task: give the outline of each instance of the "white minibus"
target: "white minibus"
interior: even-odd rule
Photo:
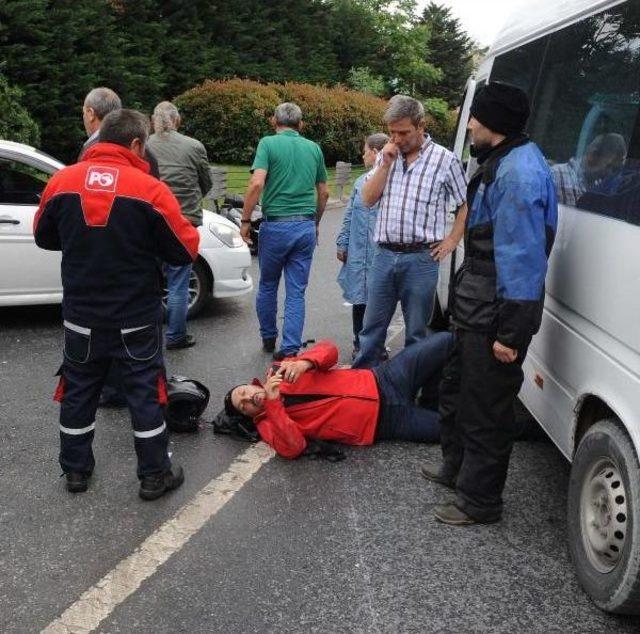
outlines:
[[[467,120],[474,92],[491,79],[514,84],[526,91],[533,107],[527,131],[547,157],[558,191],[560,222],[547,276],[544,316],[541,329],[532,342],[524,367],[525,379],[520,399],[572,464],[568,496],[568,526],[569,546],[581,585],[603,610],[640,614],[640,284],[640,1],[533,0],[506,25],[466,88],[455,138],[455,150],[472,173],[474,160],[468,158]],[[439,288],[440,305],[446,306],[446,289]]]

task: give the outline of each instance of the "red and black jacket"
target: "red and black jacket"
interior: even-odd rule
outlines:
[[[35,243],[44,250],[62,250],[63,315],[66,320],[89,328],[128,328],[154,323],[160,318],[161,304],[160,278],[157,259],[175,265],[188,264],[196,258],[199,242],[199,233],[182,214],[179,203],[166,185],[148,174],[149,164],[124,147],[109,143],[98,143],[85,152],[82,162],[60,170],[49,181],[44,191],[39,209],[34,220]]]
[[[374,443],[380,407],[379,391],[373,372],[367,369],[339,369],[334,367],[338,359],[338,350],[333,342],[325,339],[294,359],[313,362],[314,369],[307,371],[294,383],[284,382],[280,384],[280,398],[264,401],[265,409],[254,420],[261,438],[283,457],[292,459],[302,454],[307,446],[307,439],[334,441],[349,445],[370,445]],[[291,405],[285,404],[288,397],[310,397],[310,401],[304,398],[301,402]]]

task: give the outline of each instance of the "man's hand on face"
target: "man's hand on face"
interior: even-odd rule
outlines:
[[[283,371],[281,367],[276,373],[270,368],[267,374],[267,378],[264,385],[266,398],[270,400],[276,400],[280,397],[279,387],[283,380]]]
[[[240,234],[242,238],[247,245],[252,245],[253,243],[250,237],[250,229],[251,227],[249,223],[242,222],[240,229]]]
[[[505,346],[496,340],[493,345],[493,351],[495,358],[499,361],[503,363],[513,363],[517,358],[517,350]]]
[[[383,157],[382,160],[382,164],[387,167],[393,164],[397,157],[399,153],[399,149],[397,145],[391,142],[389,142],[383,147],[382,152]]]
[[[313,368],[313,362],[306,360],[284,360],[280,366],[280,371],[285,380],[290,383],[295,383],[301,375]]]

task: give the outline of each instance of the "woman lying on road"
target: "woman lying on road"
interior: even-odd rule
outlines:
[[[292,459],[302,454],[307,446],[307,440],[335,441],[350,445],[369,445],[380,440],[393,439],[423,442],[437,442],[441,433],[436,401],[433,409],[417,407],[415,401],[418,390],[423,387],[423,403],[425,394],[436,394],[442,368],[451,348],[452,336],[447,332],[434,334],[405,349],[392,359],[372,369],[334,369],[338,359],[338,348],[330,341],[322,341],[299,356],[284,360],[276,371],[271,367],[263,386],[258,380],[232,388],[225,397],[226,415],[253,418],[260,437],[282,456]]]

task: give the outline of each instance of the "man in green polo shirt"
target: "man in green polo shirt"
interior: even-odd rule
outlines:
[[[279,351],[273,355],[277,359],[296,354],[301,347],[305,313],[305,295],[313,253],[317,242],[317,228],[328,199],[327,175],[322,152],[317,144],[301,136],[302,112],[295,103],[282,103],[276,109],[272,121],[277,134],[261,138],[251,170],[252,174],[245,197],[241,233],[244,240],[249,243],[250,216],[261,195],[264,220],[260,229],[259,254],[260,279],[256,305],[264,351],[274,352],[277,336],[277,292],[281,276],[284,271],[286,293],[282,339]]]

